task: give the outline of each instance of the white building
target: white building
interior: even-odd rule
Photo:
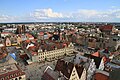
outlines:
[[[55,49],[47,51],[47,49],[44,50],[44,52],[41,48],[38,50],[38,54],[31,55],[31,61],[33,62],[38,62],[45,61],[45,60],[49,61],[61,58],[65,56],[66,55],[71,55],[72,52],[73,54],[74,48],[74,47],[72,43],[69,43],[69,45],[63,48],[63,47],[58,49],[56,46]],[[30,60],[28,60],[29,61],[30,63]],[[31,52],[31,54],[32,54],[32,53]]]

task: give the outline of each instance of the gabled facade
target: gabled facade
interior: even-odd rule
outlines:
[[[86,80],[86,69],[84,67],[84,69],[81,76],[79,77],[77,70],[76,69],[74,65],[70,78],[68,79],[71,80]]]
[[[86,76],[87,78],[86,74],[87,74],[85,67],[84,69],[81,76],[79,80],[86,80]]]
[[[77,71],[75,67],[76,66],[74,66],[69,80],[79,80],[79,75],[78,77]]]
[[[105,68],[104,63],[104,57],[102,57],[100,64],[98,69],[100,70],[104,70],[104,66]]]
[[[75,59],[74,57],[74,64],[78,64],[84,66],[86,70],[86,75],[87,73],[86,78],[87,80],[91,80],[92,76],[93,76],[96,69],[96,65],[95,64],[94,59],[90,59],[86,57],[82,56],[79,54],[77,54]]]
[[[104,63],[105,65],[104,61],[104,57],[101,58],[99,57],[94,56],[89,54],[85,54],[85,56],[89,58],[94,60],[95,64],[97,69],[103,70],[104,68]]]
[[[6,37],[6,38],[5,42],[6,46],[11,46],[11,42],[10,38]]]
[[[56,65],[55,70],[56,71],[60,72],[62,76],[63,75],[64,76],[66,80],[86,80],[86,79],[87,75],[86,77],[87,73],[86,70],[83,66],[76,64],[70,63],[72,62],[67,62],[63,60],[58,60]]]

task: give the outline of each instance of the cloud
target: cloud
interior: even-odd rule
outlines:
[[[1,23],[3,21],[9,21],[14,19],[14,17],[11,17],[7,15],[0,15],[0,19]]]
[[[83,21],[87,22],[85,21],[94,22],[101,22],[105,21],[110,22],[120,22],[120,10],[119,8],[109,9],[104,11],[102,10],[96,10],[80,9],[73,12],[57,12],[51,9],[52,8],[48,8],[46,9],[37,9],[32,12],[29,14],[24,14],[21,16],[16,16],[4,15],[0,15],[0,22],[22,22],[37,21],[57,21],[55,22],[60,21],[79,21],[79,22]]]
[[[96,16],[98,13],[96,10],[89,10],[84,9],[80,10],[76,13],[78,13],[80,17],[83,16],[86,18],[88,18]]]
[[[63,18],[63,14],[61,13],[55,12],[50,8],[46,9],[37,9],[32,13],[30,15],[35,18],[38,19],[44,19],[57,18]]]
[[[80,20],[89,21],[115,21],[119,20],[120,22],[120,9],[110,9],[105,11],[93,10],[81,9],[77,11],[72,13],[72,17],[73,17]]]

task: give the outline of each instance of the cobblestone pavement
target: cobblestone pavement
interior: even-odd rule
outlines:
[[[44,71],[47,67],[47,66],[51,66],[54,70],[56,62],[57,61],[52,61],[52,62],[38,63],[33,63],[24,67],[22,65],[22,69],[25,71],[26,75],[26,78],[29,78],[31,80],[41,80],[41,76],[43,75]]]
[[[26,74],[26,78],[28,79],[29,78],[31,80],[41,80],[41,76],[43,75],[44,71],[47,67],[48,66],[53,67],[51,68],[55,69],[55,67],[57,60],[54,61],[41,63],[33,63],[29,65],[26,65],[26,66],[22,63],[19,64],[22,69],[24,70]],[[74,56],[68,56],[70,57],[65,57],[64,59],[69,61],[72,60]]]

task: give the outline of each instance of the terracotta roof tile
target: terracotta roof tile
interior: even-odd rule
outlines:
[[[101,73],[96,73],[94,77],[95,77],[95,80],[109,80],[109,76],[107,76]]]
[[[3,78],[6,78],[8,75],[8,78],[3,80],[8,80],[22,75],[25,75],[25,71],[24,73],[16,64],[11,64],[12,67],[12,65],[15,66],[16,69],[14,70],[12,70],[6,73],[6,72],[2,74],[0,74],[0,80]]]
[[[105,26],[101,26],[100,29],[102,31],[112,31],[113,26],[111,25],[103,25]]]

